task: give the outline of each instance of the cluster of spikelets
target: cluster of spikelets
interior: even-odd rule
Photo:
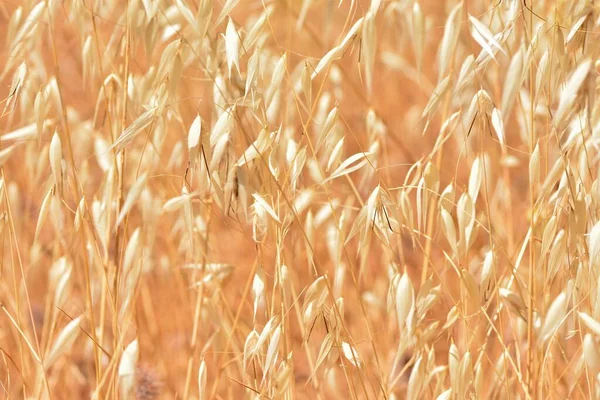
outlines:
[[[600,110],[595,101],[600,60],[600,7],[591,0],[445,0],[27,0],[0,3],[4,96],[0,126],[0,319],[0,380],[2,397],[36,399],[84,398],[193,399],[244,398],[460,399],[471,398],[592,398],[600,396],[600,202],[599,164]]]

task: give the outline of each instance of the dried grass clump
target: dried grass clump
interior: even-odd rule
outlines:
[[[600,106],[595,106],[600,68],[600,7],[591,0],[524,1],[426,0],[27,0],[0,2],[3,98],[0,121],[0,388],[1,398],[184,399],[329,399],[599,398],[600,392]]]

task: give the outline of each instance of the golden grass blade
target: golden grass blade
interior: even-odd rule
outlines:
[[[360,368],[362,364],[360,359],[356,350],[353,346],[346,342],[342,342],[341,348],[341,352],[344,357],[353,365]]]
[[[542,345],[552,338],[564,320],[567,309],[567,296],[565,292],[562,292],[553,300],[549,307],[539,334],[539,344]]]
[[[120,151],[136,137],[140,133],[145,129],[151,125],[155,118],[158,110],[158,106],[150,108],[142,114],[130,125],[123,131],[119,137],[113,144],[109,149],[110,150]]]
[[[337,169],[326,179],[322,182],[324,183],[328,182],[339,177],[347,175],[361,168],[368,163],[367,156],[371,154],[370,152],[364,152],[355,154],[349,157],[341,163]]]
[[[600,371],[600,354],[598,351],[598,346],[592,337],[589,333],[585,335],[583,342],[583,355],[587,366],[593,376],[597,376]]]
[[[582,322],[595,334],[599,336],[600,336],[600,322],[597,321],[587,314],[583,312],[578,312],[579,317]]]
[[[440,82],[447,74],[452,59],[451,55],[455,52],[461,28],[461,13],[463,5],[462,0],[454,6],[448,15],[448,17],[444,26],[444,33],[439,48],[439,65],[438,82]]]
[[[115,223],[115,229],[119,228],[118,227],[133,207],[135,203],[139,198],[145,186],[148,178],[148,174],[142,174],[137,180],[134,185],[130,189],[124,202],[120,212]]]
[[[61,139],[56,131],[53,136],[50,144],[49,153],[50,165],[52,172],[54,182],[54,186],[57,193],[62,193],[62,181],[63,177],[62,170],[62,150]]]
[[[82,316],[74,319],[67,324],[59,334],[45,357],[44,356],[43,365],[45,370],[49,369],[54,364],[58,358],[71,349],[77,337],[82,319]]]
[[[130,343],[125,349],[121,357],[118,368],[119,386],[121,396],[128,397],[133,393],[135,382],[135,373],[138,361],[139,353],[139,345],[137,339]]]
[[[229,18],[226,30],[225,38],[225,42],[227,62],[229,77],[231,80],[231,74],[232,68],[234,65],[239,75],[240,71],[239,63],[240,49],[240,38],[231,18]]]
[[[239,2],[239,0],[227,0],[223,6],[220,13],[215,22],[215,25],[220,25],[220,24],[232,11],[234,7],[236,7]]]
[[[207,385],[207,369],[206,364],[204,360],[202,360],[199,370],[198,376],[199,394],[199,398],[200,400],[204,399],[206,395]]]
[[[364,18],[361,18],[355,22],[339,45],[331,49],[319,62],[312,73],[311,78],[314,80],[319,73],[328,67],[334,59],[336,59],[340,57],[346,49],[352,39],[357,35],[361,33],[363,25]]]
[[[28,15],[25,20],[23,24],[12,41],[12,47],[11,51],[12,53],[19,44],[25,39],[27,35],[31,34],[35,27],[38,23],[42,17],[42,16],[45,11],[46,3],[45,1],[41,1],[33,7]]]
[[[501,51],[504,52],[504,51],[494,36],[490,31],[487,26],[471,15],[469,15],[469,21],[471,22],[472,26],[471,34],[473,38],[488,54],[491,58],[495,60],[494,53],[492,49],[492,46]]]

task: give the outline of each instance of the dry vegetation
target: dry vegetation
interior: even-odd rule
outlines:
[[[0,1],[2,96],[0,130],[0,399],[222,399],[226,398],[333,399],[597,398],[600,394],[600,192],[599,167],[600,110],[595,100],[600,62],[600,7],[591,0],[21,0]]]

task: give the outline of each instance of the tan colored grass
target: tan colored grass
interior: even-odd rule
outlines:
[[[600,396],[600,198],[599,167],[600,107],[596,107],[600,25],[598,6],[593,1],[357,0],[155,0],[51,1],[28,0],[0,2],[3,97],[0,136],[0,397],[34,399],[92,398],[99,399],[349,398],[354,399],[532,399],[595,398]]]

